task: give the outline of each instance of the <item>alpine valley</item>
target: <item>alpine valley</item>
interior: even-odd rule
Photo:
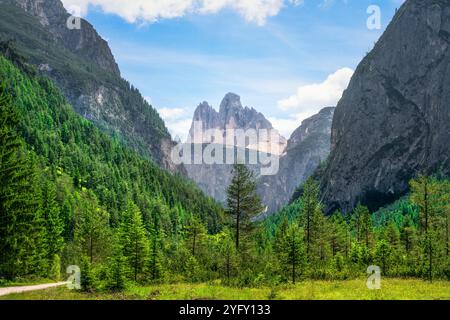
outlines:
[[[51,0],[0,0],[0,299],[67,300],[102,299],[197,300],[202,299],[255,300],[294,299],[450,299],[450,0],[405,0],[371,51],[360,61],[346,89],[332,103],[317,103],[311,117],[301,117],[290,136],[283,137],[270,110],[279,110],[276,104],[247,107],[242,101],[264,101],[226,92],[240,88],[275,95],[290,79],[278,78],[273,66],[286,69],[282,47],[255,53],[242,39],[251,39],[256,47],[264,38],[256,36],[261,28],[282,43],[297,60],[315,58],[313,49],[322,39],[298,48],[279,23],[302,10],[317,10],[307,2],[300,6],[298,1],[170,1],[170,5],[161,1],[82,1],[87,10],[94,10],[95,26],[119,32],[119,25],[138,25],[128,34],[130,43],[150,31],[162,33],[150,40],[170,48],[171,52],[137,50],[130,60],[137,59],[143,64],[127,74],[143,74],[150,64],[160,87],[144,89],[163,96],[169,78],[189,78],[189,86],[169,93],[166,102],[188,92],[195,102],[212,96],[191,88],[201,88],[225,95],[217,109],[208,101],[192,104],[193,119],[186,145],[206,153],[268,157],[277,170],[271,174],[262,174],[268,163],[249,163],[234,155],[232,161],[191,163],[175,161],[179,145],[171,136],[170,112],[159,105],[157,110],[122,73],[128,59],[116,59],[108,43],[86,19],[80,18],[79,28],[68,28],[67,20],[73,18],[66,9],[71,1]],[[289,102],[329,101],[338,85],[326,83],[303,86]],[[243,68],[254,69],[254,80],[268,67],[274,78],[255,83],[233,78],[239,72],[226,56],[238,48]],[[226,131],[271,131],[270,141],[255,143],[246,138],[226,140]],[[217,312],[212,308],[185,304],[176,314],[210,316]],[[366,287],[368,270],[374,266],[381,272],[383,286],[373,291]],[[334,59],[308,64],[305,73],[320,73],[333,63]],[[206,56],[177,51],[182,44],[204,49]],[[253,64],[261,55],[274,54],[266,66]],[[351,46],[358,41],[335,37],[334,42]],[[182,28],[187,41],[173,41]],[[334,19],[331,29],[345,31]],[[68,277],[73,289],[62,286]],[[194,75],[204,71],[205,81]],[[210,53],[220,61],[205,59]],[[221,133],[212,140],[208,132]],[[198,15],[206,25],[193,18]],[[231,87],[222,92],[224,83]]]

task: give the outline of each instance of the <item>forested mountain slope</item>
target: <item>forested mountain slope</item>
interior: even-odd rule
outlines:
[[[97,231],[102,230],[97,223],[107,230],[117,228],[130,210],[130,205],[135,206],[148,230],[157,228],[159,236],[171,238],[181,233],[188,220],[195,216],[206,225],[211,232],[219,230],[222,222],[221,209],[212,199],[208,198],[192,183],[177,175],[173,175],[161,169],[151,161],[144,158],[103,133],[90,122],[75,113],[56,87],[48,79],[35,75],[32,67],[23,63],[19,58],[16,66],[0,55],[0,79],[3,95],[11,96],[12,108],[2,107],[2,131],[6,140],[2,147],[2,187],[1,203],[2,229],[11,231],[11,248],[1,248],[2,259],[11,254],[11,264],[2,261],[3,272],[11,276],[23,274],[48,274],[48,267],[54,254],[61,255],[60,249],[64,247],[68,250],[85,246],[82,234],[93,227],[96,250],[86,249],[93,260],[99,259],[108,252],[108,240],[104,238],[102,245],[98,244]],[[49,256],[37,247],[47,237],[42,235],[47,227],[40,223],[50,223],[62,221],[53,237],[60,240],[48,240],[48,246],[54,246],[54,242],[66,242],[65,246],[60,245]],[[66,262],[81,258],[72,251],[62,255]],[[21,150],[6,157],[15,145],[22,145]],[[8,166],[8,161],[15,161],[18,156],[22,165]],[[8,237],[3,233],[2,246]],[[28,207],[23,205],[23,198],[27,199]],[[42,217],[51,213],[53,218]],[[9,183],[9,178],[19,182]],[[25,231],[17,229],[20,224]],[[27,229],[27,223],[34,226]],[[24,222],[16,225],[22,218]],[[16,136],[18,140],[9,139]],[[9,53],[17,58],[17,54]],[[16,242],[21,237],[25,239]]]
[[[137,89],[120,77],[120,72],[108,45],[87,21],[82,20],[80,29],[70,30],[67,26],[68,15],[60,0],[39,1],[35,0],[0,0],[0,41],[13,41],[16,48],[29,61],[38,67],[39,73],[50,77],[62,91],[77,112],[87,119],[92,121],[111,135],[117,136],[126,144],[143,155],[152,157],[162,168],[176,170],[170,160],[169,153],[173,143],[163,121],[155,109],[146,102]]]

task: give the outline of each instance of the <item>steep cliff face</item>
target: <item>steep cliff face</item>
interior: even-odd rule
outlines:
[[[206,102],[201,103],[197,108],[194,114],[193,121],[189,134],[191,138],[191,142],[198,143],[210,143],[212,142],[209,136],[204,134],[207,130],[216,129],[220,131],[224,134],[223,139],[214,142],[234,147],[247,148],[262,151],[268,151],[279,155],[284,153],[287,143],[286,139],[276,132],[270,122],[266,119],[262,113],[258,112],[253,108],[243,107],[239,96],[233,93],[228,93],[222,101],[218,112]],[[249,141],[245,142],[236,140],[231,143],[226,139],[225,135],[227,130],[235,130],[238,129],[247,130],[252,129],[257,130],[264,129],[270,131],[275,135],[271,140],[269,139],[258,145],[253,144]]]
[[[57,40],[61,44],[72,52],[84,58],[102,68],[117,75],[121,75],[117,64],[106,41],[101,38],[91,24],[82,19],[80,29],[68,29],[67,24],[69,16],[60,0],[0,0],[0,4],[9,4],[18,6],[31,15],[37,17],[41,25],[47,28]]]
[[[271,176],[265,176],[261,178],[258,184],[258,191],[268,208],[268,213],[274,213],[289,202],[296,188],[310,177],[319,165],[326,160],[330,152],[330,144],[331,126],[335,107],[329,107],[323,109],[317,114],[303,121],[300,127],[296,129],[289,139],[286,154],[280,158],[280,166],[278,174]]]
[[[328,164],[321,177],[321,186],[323,198],[329,212],[335,209],[349,211],[360,201],[374,210],[387,203],[398,198],[408,190],[408,181],[420,172],[450,174],[450,50],[450,2],[446,0],[407,0],[398,12],[389,26],[370,54],[368,54],[358,67],[336,110],[332,128],[332,152]]]
[[[136,89],[120,77],[120,72],[108,45],[88,22],[81,20],[81,29],[71,29],[67,27],[68,14],[59,0],[0,0],[0,41],[14,40],[17,50],[38,67],[39,72],[53,79],[65,94],[76,111],[145,156],[151,156],[162,168],[177,170],[176,166],[171,162],[169,154],[173,144],[164,123],[156,111],[147,103]]]

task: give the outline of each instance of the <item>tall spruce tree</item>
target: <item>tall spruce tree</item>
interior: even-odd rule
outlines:
[[[286,230],[278,233],[275,247],[280,261],[284,268],[289,270],[290,277],[294,285],[295,284],[299,274],[303,273],[306,262],[306,258],[305,245],[303,235],[303,230],[299,227],[298,223],[293,223],[287,227],[282,227]],[[283,225],[286,226],[285,222]]]
[[[60,211],[58,203],[57,204],[55,185],[51,182],[47,180],[42,182],[42,193],[41,208],[43,220],[45,227],[45,236],[44,243],[48,261],[51,263],[55,260],[55,255],[60,256],[64,245],[64,240],[62,236],[64,230],[64,226],[60,215]]]
[[[327,249],[328,249],[329,245],[327,237],[327,222],[322,210],[322,207],[319,201],[319,187],[316,181],[311,178],[304,183],[303,188],[303,192],[301,198],[301,204],[299,218],[299,224],[303,229],[305,234],[306,254],[308,262],[322,260],[325,258]]]
[[[134,281],[138,281],[138,275],[143,272],[148,255],[149,244],[141,213],[138,207],[133,203],[130,200],[127,205],[127,208],[122,218],[119,232],[122,246],[124,250],[124,255],[132,272]]]
[[[360,202],[354,210],[352,217],[352,222],[356,231],[356,236],[358,241],[366,246],[366,248],[370,248],[371,241],[372,237],[373,225],[371,215],[369,210],[365,205],[364,207]]]
[[[252,173],[244,164],[235,164],[232,171],[233,177],[230,185],[227,190],[227,208],[226,213],[231,217],[233,229],[235,230],[235,245],[237,250],[240,250],[241,242],[242,238],[250,236],[254,226],[251,219],[264,211],[264,208],[259,197],[256,195],[256,184]]]
[[[194,217],[191,217],[186,227],[186,234],[188,246],[191,250],[191,252],[192,256],[196,256],[198,252],[198,248],[202,243],[207,233],[206,228],[203,223],[202,223],[198,217],[192,216]]]
[[[410,196],[411,202],[417,205],[419,209],[420,233],[421,246],[425,259],[421,260],[424,266],[424,270],[427,275],[429,281],[433,281],[433,275],[435,266],[434,262],[436,250],[436,219],[438,208],[438,200],[439,192],[438,187],[434,180],[427,176],[422,175],[410,182],[411,194]]]
[[[108,212],[99,206],[97,198],[90,190],[84,191],[82,190],[80,194],[77,194],[77,206],[75,209],[75,240],[81,251],[81,253],[89,258],[91,264],[100,261],[108,255],[110,244],[110,239],[109,216]]]

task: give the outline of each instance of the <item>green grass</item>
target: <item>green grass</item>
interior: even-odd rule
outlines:
[[[270,299],[285,300],[450,300],[450,281],[438,281],[431,283],[420,280],[410,279],[386,279],[382,281],[382,288],[378,290],[367,290],[365,279],[360,280],[334,281],[308,281],[292,285],[286,285],[273,288],[266,287],[258,288],[234,288],[208,284],[174,284],[143,286],[132,286],[122,293],[83,293],[69,290],[64,287],[53,288],[47,290],[16,294],[0,297],[0,299],[13,300],[266,300]]]

